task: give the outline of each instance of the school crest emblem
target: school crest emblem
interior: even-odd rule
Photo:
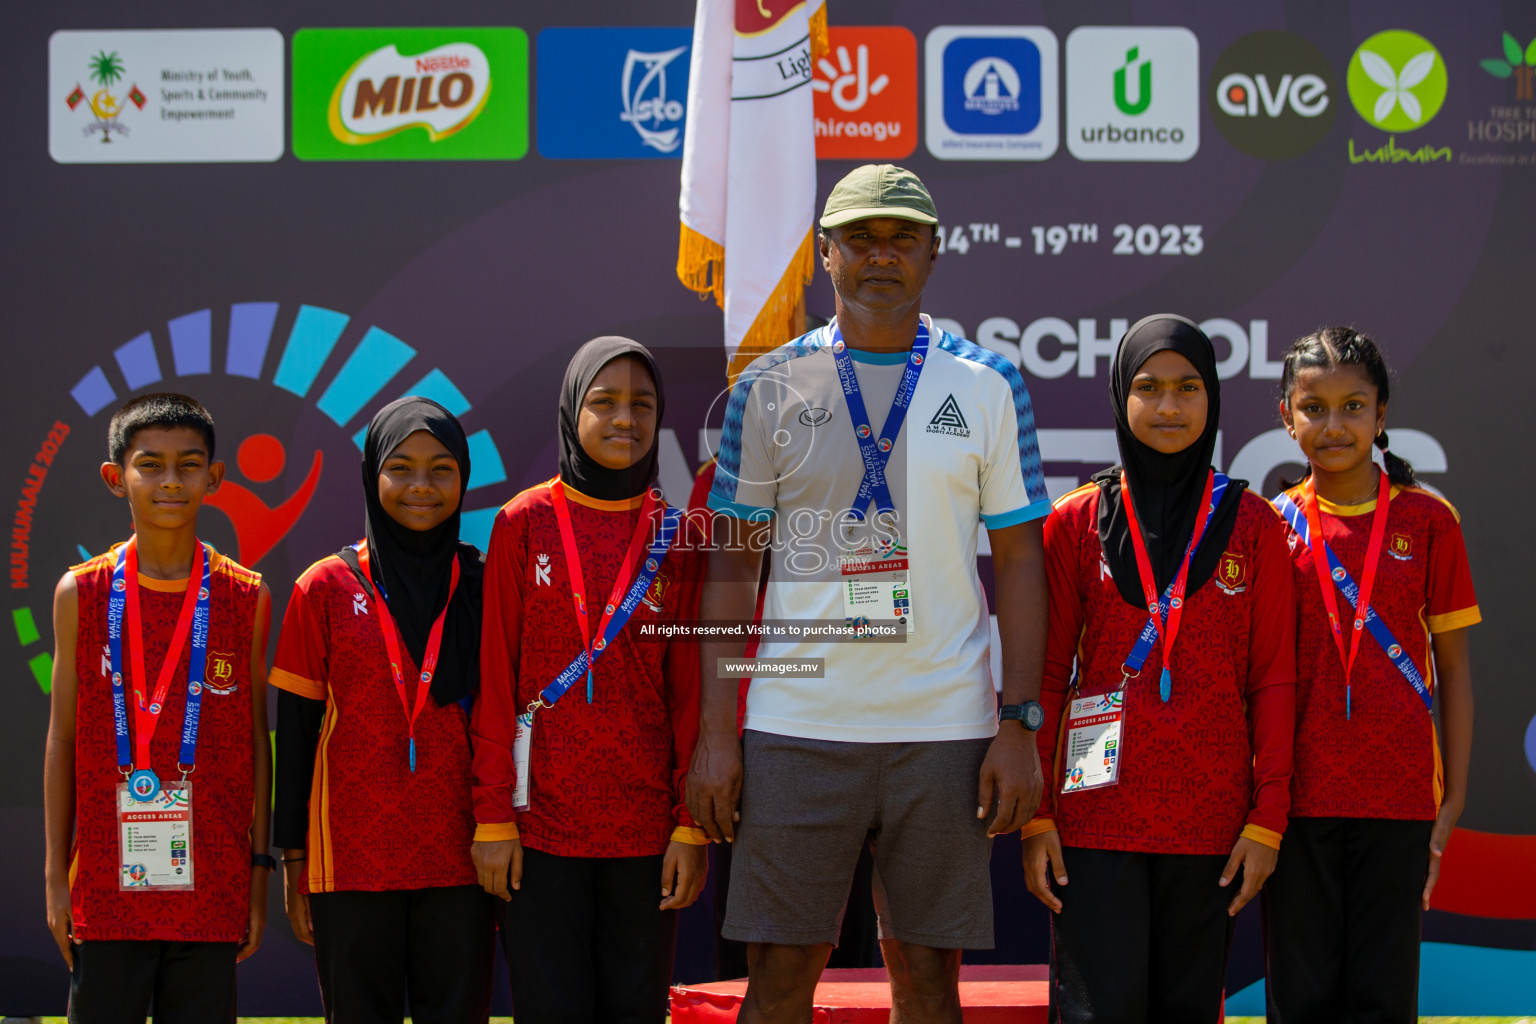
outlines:
[[[1391,536],[1388,548],[1390,554],[1395,558],[1406,561],[1412,559],[1412,548],[1411,539],[1407,534],[1396,533]]]
[[[671,580],[666,576],[659,573],[654,579],[642,598],[643,603],[653,611],[659,614],[664,611],[664,599]]]
[[[1234,595],[1246,589],[1246,555],[1224,552],[1218,563],[1214,578],[1218,588],[1228,595]]]
[[[230,653],[212,651],[208,652],[206,689],[209,693],[221,695],[233,694],[238,688],[238,682],[235,678],[234,655]]]

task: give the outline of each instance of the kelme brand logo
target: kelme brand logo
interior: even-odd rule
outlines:
[[[1327,57],[1314,45],[1299,35],[1266,29],[1240,38],[1218,57],[1210,77],[1213,84],[1212,115],[1217,128],[1231,145],[1247,154],[1269,160],[1289,159],[1312,149],[1325,138],[1333,122],[1336,87]]]
[[[1435,47],[1424,37],[1406,30],[1388,30],[1373,35],[1360,46],[1349,63],[1346,82],[1349,96],[1356,110],[1365,121],[1384,132],[1399,133],[1414,131],[1428,124],[1439,111],[1446,97],[1448,81],[1445,64]]]
[[[295,33],[293,43],[293,149],[304,160],[445,159],[518,159],[527,150],[528,96],[527,36],[518,28],[433,28],[429,29],[303,29]]]

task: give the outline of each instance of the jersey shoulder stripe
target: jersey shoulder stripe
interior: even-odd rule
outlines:
[[[828,346],[827,328],[817,328],[757,358],[743,370],[732,387],[723,421],[721,439],[717,455],[717,470],[712,490],[713,494],[734,502],[740,467],[741,434],[747,401],[754,384],[765,376],[774,373],[776,368],[792,360],[811,355]]]

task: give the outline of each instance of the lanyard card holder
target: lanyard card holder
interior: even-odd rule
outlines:
[[[530,809],[529,790],[529,757],[532,735],[534,714],[532,710],[517,715],[513,747],[515,780],[513,799],[513,809],[517,812],[525,812]]]
[[[1074,696],[1069,704],[1062,788],[1062,794],[1117,785],[1123,748],[1126,687],[1094,696]]]
[[[128,782],[116,784],[116,800],[120,855],[119,889],[125,891],[191,890],[194,884],[192,782],[183,781],[164,784],[152,799],[142,800],[132,793]]]

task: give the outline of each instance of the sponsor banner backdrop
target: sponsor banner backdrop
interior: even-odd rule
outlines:
[[[323,15],[297,0],[165,1],[148,11],[86,0],[12,11],[0,50],[15,75],[0,104],[11,133],[3,275],[8,284],[2,484],[10,533],[0,713],[0,909],[0,1014],[62,1014],[69,981],[44,922],[41,782],[52,670],[52,593],[61,571],[128,535],[127,510],[99,482],[108,418],[126,399],[155,390],[187,390],[213,409],[227,478],[199,521],[203,538],[266,575],[279,623],[296,576],[361,533],[357,469],[363,428],[378,407],[404,393],[430,394],[463,419],[475,457],[464,535],[483,545],[498,506],[555,471],[556,394],[569,354],[593,335],[627,334],[657,351],[670,397],[659,444],[662,487],[679,502],[719,439],[725,366],[720,311],[677,283],[678,195],[694,4],[660,0],[492,8],[472,0],[346,4]],[[1106,376],[1117,338],[1139,316],[1170,310],[1200,321],[1216,342],[1225,397],[1217,464],[1269,496],[1300,467],[1276,413],[1280,361],[1291,340],[1323,324],[1350,323],[1381,340],[1396,374],[1388,420],[1393,447],[1461,511],[1484,622],[1470,632],[1479,711],[1464,829],[1516,838],[1536,833],[1536,693],[1527,683],[1524,621],[1536,544],[1508,513],[1536,502],[1518,443],[1531,434],[1530,242],[1536,219],[1536,9],[1491,1],[1359,0],[1334,5],[1120,4],[1108,24],[1056,4],[829,0],[831,52],[813,65],[795,49],[762,65],[763,80],[809,84],[819,162],[817,203],[857,161],[894,160],[922,175],[936,197],[942,251],[924,302],[930,315],[1019,366],[1032,394],[1049,488],[1058,496],[1116,458]],[[1536,920],[1519,838],[1454,839],[1444,887],[1424,925],[1423,1013],[1528,1015],[1536,1010]],[[274,879],[263,949],[240,968],[242,1014],[318,1014],[312,950],[292,939]],[[1045,962],[1049,921],[1022,886],[1017,839],[994,850],[998,947],[971,962]],[[1257,910],[1242,914],[1228,980],[1230,1012],[1262,1013]],[[711,891],[683,917],[676,979],[697,982],[715,974]],[[830,317],[833,292],[818,269],[806,312]],[[1252,585],[1244,565],[1221,567],[1228,587]]]

